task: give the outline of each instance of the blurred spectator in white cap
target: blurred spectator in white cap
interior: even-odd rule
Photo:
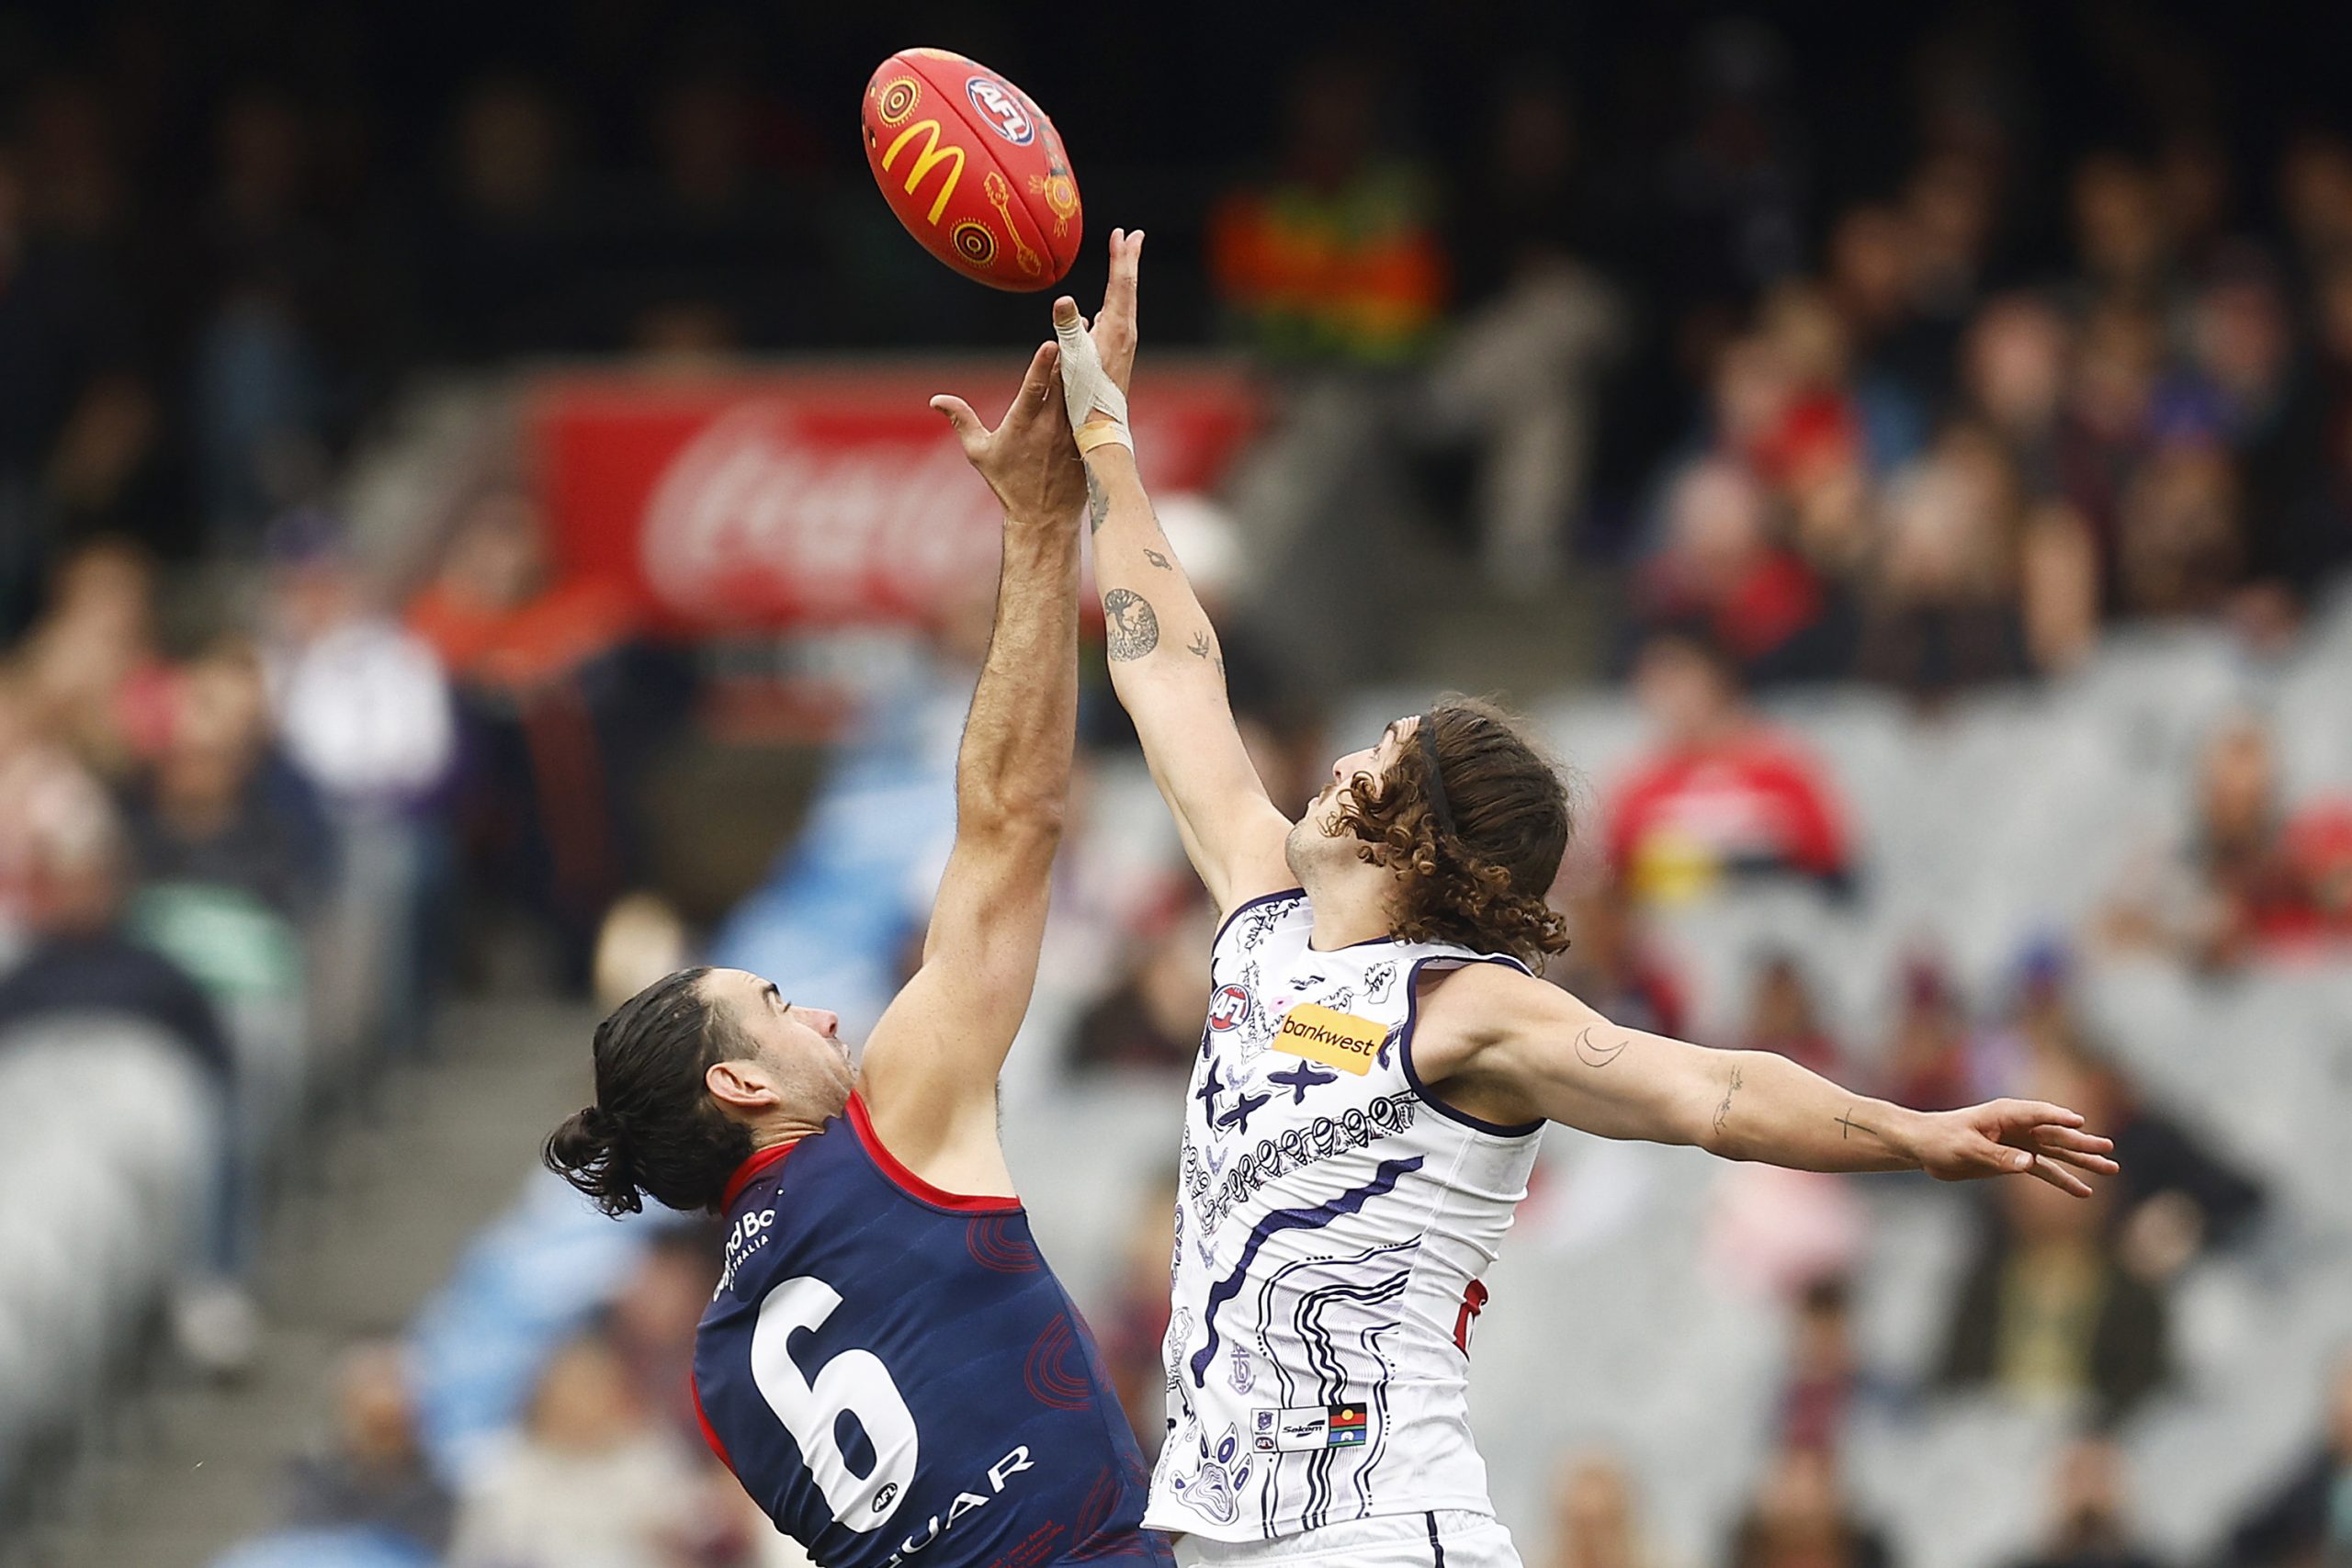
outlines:
[[[436,917],[455,875],[447,815],[458,750],[451,694],[435,650],[380,607],[332,517],[300,512],[273,524],[267,541],[271,566],[266,668],[286,757],[319,802],[334,850],[334,877],[320,943],[320,1035],[345,1050],[367,1042],[403,1055],[422,1047],[437,978],[447,969],[447,922]]]

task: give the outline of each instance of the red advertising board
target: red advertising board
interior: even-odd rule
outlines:
[[[685,633],[815,627],[918,617],[993,576],[1001,513],[928,398],[951,391],[993,420],[1014,392],[1025,358],[811,365],[687,380],[650,375],[552,372],[532,387],[526,424],[558,552],[568,573],[621,584],[640,599],[652,624]],[[1208,489],[1220,479],[1257,422],[1257,403],[1246,375],[1231,365],[1151,365],[1133,403],[1136,442],[1147,483],[1160,494]]]

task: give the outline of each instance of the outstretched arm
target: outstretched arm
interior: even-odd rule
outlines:
[[[1696,1145],[1724,1157],[1831,1173],[1920,1168],[1947,1180],[2030,1173],[2077,1197],[2090,1193],[2081,1173],[2113,1174],[2112,1142],[2085,1131],[2079,1113],[2042,1102],[2003,1100],[1949,1112],[1921,1112],[1854,1093],[1771,1052],[1715,1050],[1616,1025],[1559,988],[1500,966],[1481,964],[1457,970],[1433,985],[1419,1026],[1430,1051],[1416,1046],[1417,1068],[1452,1103],[1508,1125],[1543,1118],[1608,1137]]]
[[[1033,992],[1073,754],[1077,682],[1075,600],[1083,479],[1062,405],[1055,344],[1040,347],[1013,405],[990,432],[959,399],[933,400],[1005,509],[995,622],[957,755],[956,839],[939,887],[919,970],[877,1023],[864,1055],[862,1089],[876,1129],[894,1155],[928,1181],[961,1193],[1011,1193],[1011,1180],[996,1139],[995,1083]]]
[[[1229,704],[1217,635],[1160,527],[1142,485],[1125,425],[1125,399],[1135,351],[1137,267],[1142,236],[1114,231],[1105,305],[1090,334],[1072,300],[1057,300],[1055,314],[1071,416],[1085,455],[1096,577],[1106,622],[1106,648],[1114,687],[1136,726],[1152,776],[1170,808],[1188,855],[1220,909],[1290,884],[1283,844],[1291,823],[1272,804],[1242,743]]]

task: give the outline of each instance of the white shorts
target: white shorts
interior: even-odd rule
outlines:
[[[1288,1568],[1294,1565],[1320,1564],[1349,1568],[1522,1568],[1508,1529],[1489,1515],[1441,1509],[1433,1513],[1388,1516],[1328,1526],[1270,1540],[1227,1542],[1190,1534],[1178,1539],[1175,1554],[1182,1568]]]

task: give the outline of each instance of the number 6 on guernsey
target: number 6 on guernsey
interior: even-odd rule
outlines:
[[[905,1496],[917,1465],[918,1439],[912,1415],[881,1359],[865,1349],[844,1350],[825,1363],[810,1382],[786,1350],[792,1334],[820,1327],[842,1303],[840,1294],[820,1279],[805,1276],[783,1281],[771,1292],[762,1305],[752,1337],[751,1362],[753,1378],[763,1398],[789,1432],[840,1526],[863,1533],[881,1528]],[[835,1434],[842,1413],[854,1414],[876,1454],[873,1471],[864,1477],[854,1472]]]

